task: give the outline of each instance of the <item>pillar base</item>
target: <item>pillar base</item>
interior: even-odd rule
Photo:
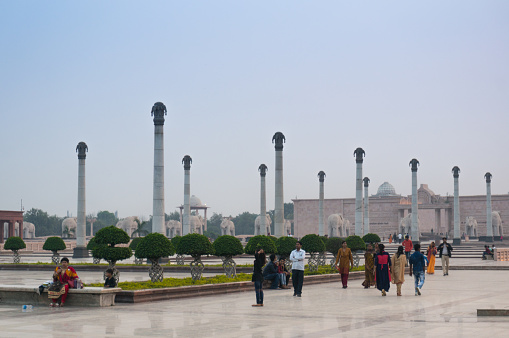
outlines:
[[[453,241],[453,245],[461,245],[461,238],[454,238]]]
[[[494,236],[493,239],[495,241],[502,241],[500,238],[500,236]]]
[[[86,258],[90,257],[89,252],[86,247],[75,247],[73,253],[73,258]]]
[[[479,236],[479,242],[493,242],[494,240],[493,241],[493,236]]]

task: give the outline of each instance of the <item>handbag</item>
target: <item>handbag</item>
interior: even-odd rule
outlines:
[[[65,293],[65,285],[63,284],[58,280],[56,280],[49,286],[48,291],[48,298],[51,299],[57,299],[62,295]]]

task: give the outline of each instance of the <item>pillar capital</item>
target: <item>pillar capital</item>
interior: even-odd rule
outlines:
[[[272,143],[275,143],[275,150],[278,151],[282,151],[283,149],[283,142],[284,144],[286,140],[284,134],[281,132],[276,132],[273,137],[272,139]]]
[[[151,112],[151,116],[154,116],[153,121],[155,126],[156,125],[164,125],[165,120],[164,116],[167,115],[167,111],[165,105],[161,102],[156,102],[153,106]]]
[[[268,168],[265,164],[261,164],[258,169],[259,172],[261,177],[265,177],[266,176],[266,172],[268,169]]]
[[[76,148],[76,150],[78,153],[78,159],[86,159],[86,152],[88,152],[88,147],[86,143],[82,141],[83,142],[79,142]]]
[[[363,163],[363,157],[365,156],[365,152],[362,148],[358,147],[354,152],[354,156],[356,159],[356,163]]]
[[[492,174],[489,172],[487,172],[484,176],[485,180],[486,178],[486,183],[491,183]]]
[[[192,161],[192,159],[189,155],[185,155],[182,161],[182,162],[184,165],[184,170],[190,170]]]
[[[458,166],[454,166],[452,169],[453,175],[454,178],[458,178],[459,177],[460,169]]]
[[[324,171],[320,171],[318,174],[319,180],[319,182],[324,182],[324,177],[325,179],[326,175]]]
[[[369,187],[370,179],[368,177],[364,177],[363,181],[364,183],[364,187]]]
[[[418,168],[418,167],[420,164],[418,160],[414,158],[415,159],[413,159],[409,162],[409,166],[411,166],[411,171],[413,172],[417,172]]]

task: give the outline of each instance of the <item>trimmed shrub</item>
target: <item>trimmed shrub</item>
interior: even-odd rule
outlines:
[[[351,250],[353,252],[360,250],[364,250],[366,249],[366,245],[362,238],[359,236],[352,235],[352,236],[347,237],[346,240],[348,246]]]
[[[129,243],[130,239],[129,235],[123,230],[113,225],[106,227],[99,230],[94,237],[96,242],[99,244],[106,244],[113,247],[118,244],[124,244]]]
[[[277,239],[276,244],[277,253],[279,254],[281,258],[288,258],[293,250],[295,249],[295,244],[296,246],[297,241],[295,238],[291,237],[281,237]]]
[[[175,249],[177,249],[178,245],[179,242],[182,237],[180,236],[174,236],[171,240],[172,243]]]
[[[245,253],[253,255],[258,247],[262,248],[265,252],[267,254],[276,253],[277,251],[276,245],[275,245],[273,240],[270,237],[272,236],[258,235],[253,237],[248,241],[248,242],[245,248]]]
[[[97,245],[93,248],[93,258],[100,258],[108,261],[113,264],[117,261],[126,259],[132,256],[132,250],[128,247],[114,247],[118,244],[125,244],[129,243],[130,239],[129,235],[123,230],[112,225],[101,229],[97,232],[94,238]]]
[[[242,245],[239,239],[233,236],[229,235],[222,235],[217,238],[212,244],[214,249],[214,255],[220,257],[231,257],[243,254],[244,250]]]
[[[136,251],[136,249],[138,245],[140,242],[144,237],[137,237],[133,239],[129,245],[129,247],[132,249],[130,250]]]
[[[326,247],[327,252],[329,252],[334,255],[335,258],[338,252],[341,247],[341,243],[342,243],[344,239],[337,237],[332,237],[327,240]]]
[[[21,237],[13,236],[14,237],[10,237],[5,241],[4,246],[4,250],[10,250],[14,252],[18,251],[18,250],[26,248],[26,244],[25,243]]]
[[[55,253],[60,250],[64,250],[66,249],[66,245],[62,238],[58,237],[54,236],[56,237],[51,237],[47,238],[43,246],[43,250],[47,250],[51,251]]]
[[[172,244],[170,240],[165,236],[159,233],[151,233],[144,237],[135,239],[140,239],[139,243],[135,247],[135,256],[138,258],[146,258],[152,261],[156,261],[163,257],[168,257],[175,254],[175,249]]]
[[[325,245],[326,245],[328,238],[328,236],[319,236],[321,240],[322,240]]]
[[[268,236],[270,240],[271,239],[275,245],[278,238],[274,236],[270,235],[272,236]]]
[[[367,244],[368,243],[377,243],[381,242],[381,241],[380,237],[377,234],[369,233],[362,237],[363,241]]]
[[[192,257],[196,258],[202,255],[209,255],[214,254],[214,249],[212,245],[206,236],[200,234],[192,233],[181,237],[178,243],[176,252],[179,254],[191,255]]]
[[[92,237],[88,243],[87,246],[87,250],[92,250],[98,245],[95,240],[95,237]]]
[[[301,239],[302,245],[303,250],[310,253],[318,253],[325,252],[325,245],[319,235],[313,234],[309,234],[307,235],[306,235]]]

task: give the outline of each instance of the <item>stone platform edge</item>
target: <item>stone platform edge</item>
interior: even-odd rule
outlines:
[[[477,316],[509,316],[509,309],[477,309]]]

